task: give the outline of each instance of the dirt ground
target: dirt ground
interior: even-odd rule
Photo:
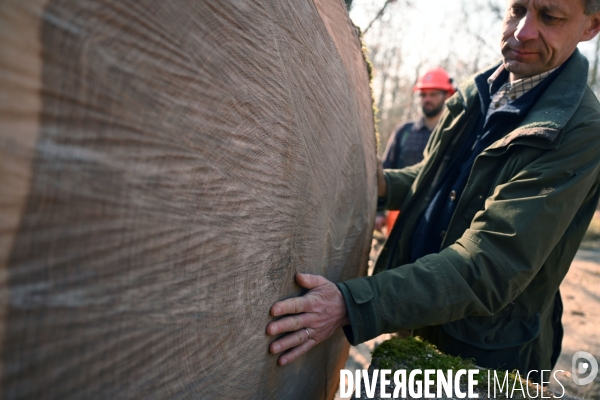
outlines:
[[[567,394],[584,399],[593,399],[600,400],[600,373],[596,378],[593,383],[585,386],[576,386],[572,379],[572,358],[574,353],[578,351],[585,351],[592,354],[600,363],[600,250],[580,249],[560,289],[564,303],[563,324],[565,332],[561,354],[555,370],[564,370],[564,380],[558,372],[559,381],[565,385]],[[563,390],[559,387],[550,386],[559,393]]]
[[[569,272],[561,286],[561,291],[564,305],[563,324],[565,332],[561,354],[555,369],[557,378],[565,387],[566,395],[584,399],[600,400],[600,372],[592,384],[584,386],[577,386],[572,379],[572,357],[576,351],[585,351],[592,354],[600,363],[600,249],[580,249],[573,263]],[[370,341],[351,348],[345,368],[350,370],[365,369],[371,364],[371,351],[380,343],[388,339],[391,335],[383,335]],[[563,390],[557,383],[550,387],[559,395]],[[340,399],[339,390],[336,399]]]

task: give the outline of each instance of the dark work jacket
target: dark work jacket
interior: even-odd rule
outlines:
[[[558,288],[569,268],[598,203],[600,176],[600,105],[587,85],[588,62],[576,49],[573,57],[519,124],[483,150],[475,160],[466,184],[441,245],[442,250],[410,262],[411,239],[421,214],[433,195],[432,189],[476,122],[479,94],[473,79],[466,80],[446,103],[446,110],[432,134],[422,162],[412,167],[384,172],[389,188],[385,207],[402,211],[376,263],[374,276],[354,279],[338,284],[346,303],[351,324],[343,329],[353,345],[387,332],[413,328],[449,353],[474,358],[484,366],[505,368],[514,365],[523,372],[533,369],[551,369],[560,332],[554,329],[561,308],[557,298]]]

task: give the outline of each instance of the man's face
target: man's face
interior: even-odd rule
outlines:
[[[423,89],[419,93],[421,108],[423,112],[427,117],[431,117],[437,115],[443,110],[444,102],[448,96],[445,94],[448,92],[434,89]]]
[[[583,0],[508,0],[506,13],[503,23],[503,33],[501,43],[501,49],[505,68],[511,73],[511,80],[519,79],[539,74],[552,69],[562,64],[573,52],[579,42],[592,39],[598,32],[600,25],[598,15],[585,15]]]

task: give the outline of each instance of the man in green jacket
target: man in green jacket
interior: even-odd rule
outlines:
[[[479,366],[528,372],[552,369],[560,352],[562,304],[558,290],[594,213],[600,193],[600,105],[587,85],[588,61],[576,50],[577,43],[594,38],[600,29],[600,0],[508,0],[501,44],[503,63],[466,81],[448,101],[444,115],[432,135],[421,163],[405,169],[380,171],[378,186],[380,206],[403,211],[380,255],[373,276],[354,279],[336,285],[317,275],[297,274],[297,282],[310,291],[305,295],[276,303],[271,309],[271,316],[286,316],[267,325],[267,335],[287,334],[270,344],[271,353],[281,353],[279,364],[289,363],[343,327],[349,342],[355,345],[384,333],[410,328],[448,353],[476,359]]]

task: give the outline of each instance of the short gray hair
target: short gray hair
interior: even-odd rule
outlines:
[[[591,15],[596,13],[600,11],[600,0],[584,0],[584,11],[586,15]]]

